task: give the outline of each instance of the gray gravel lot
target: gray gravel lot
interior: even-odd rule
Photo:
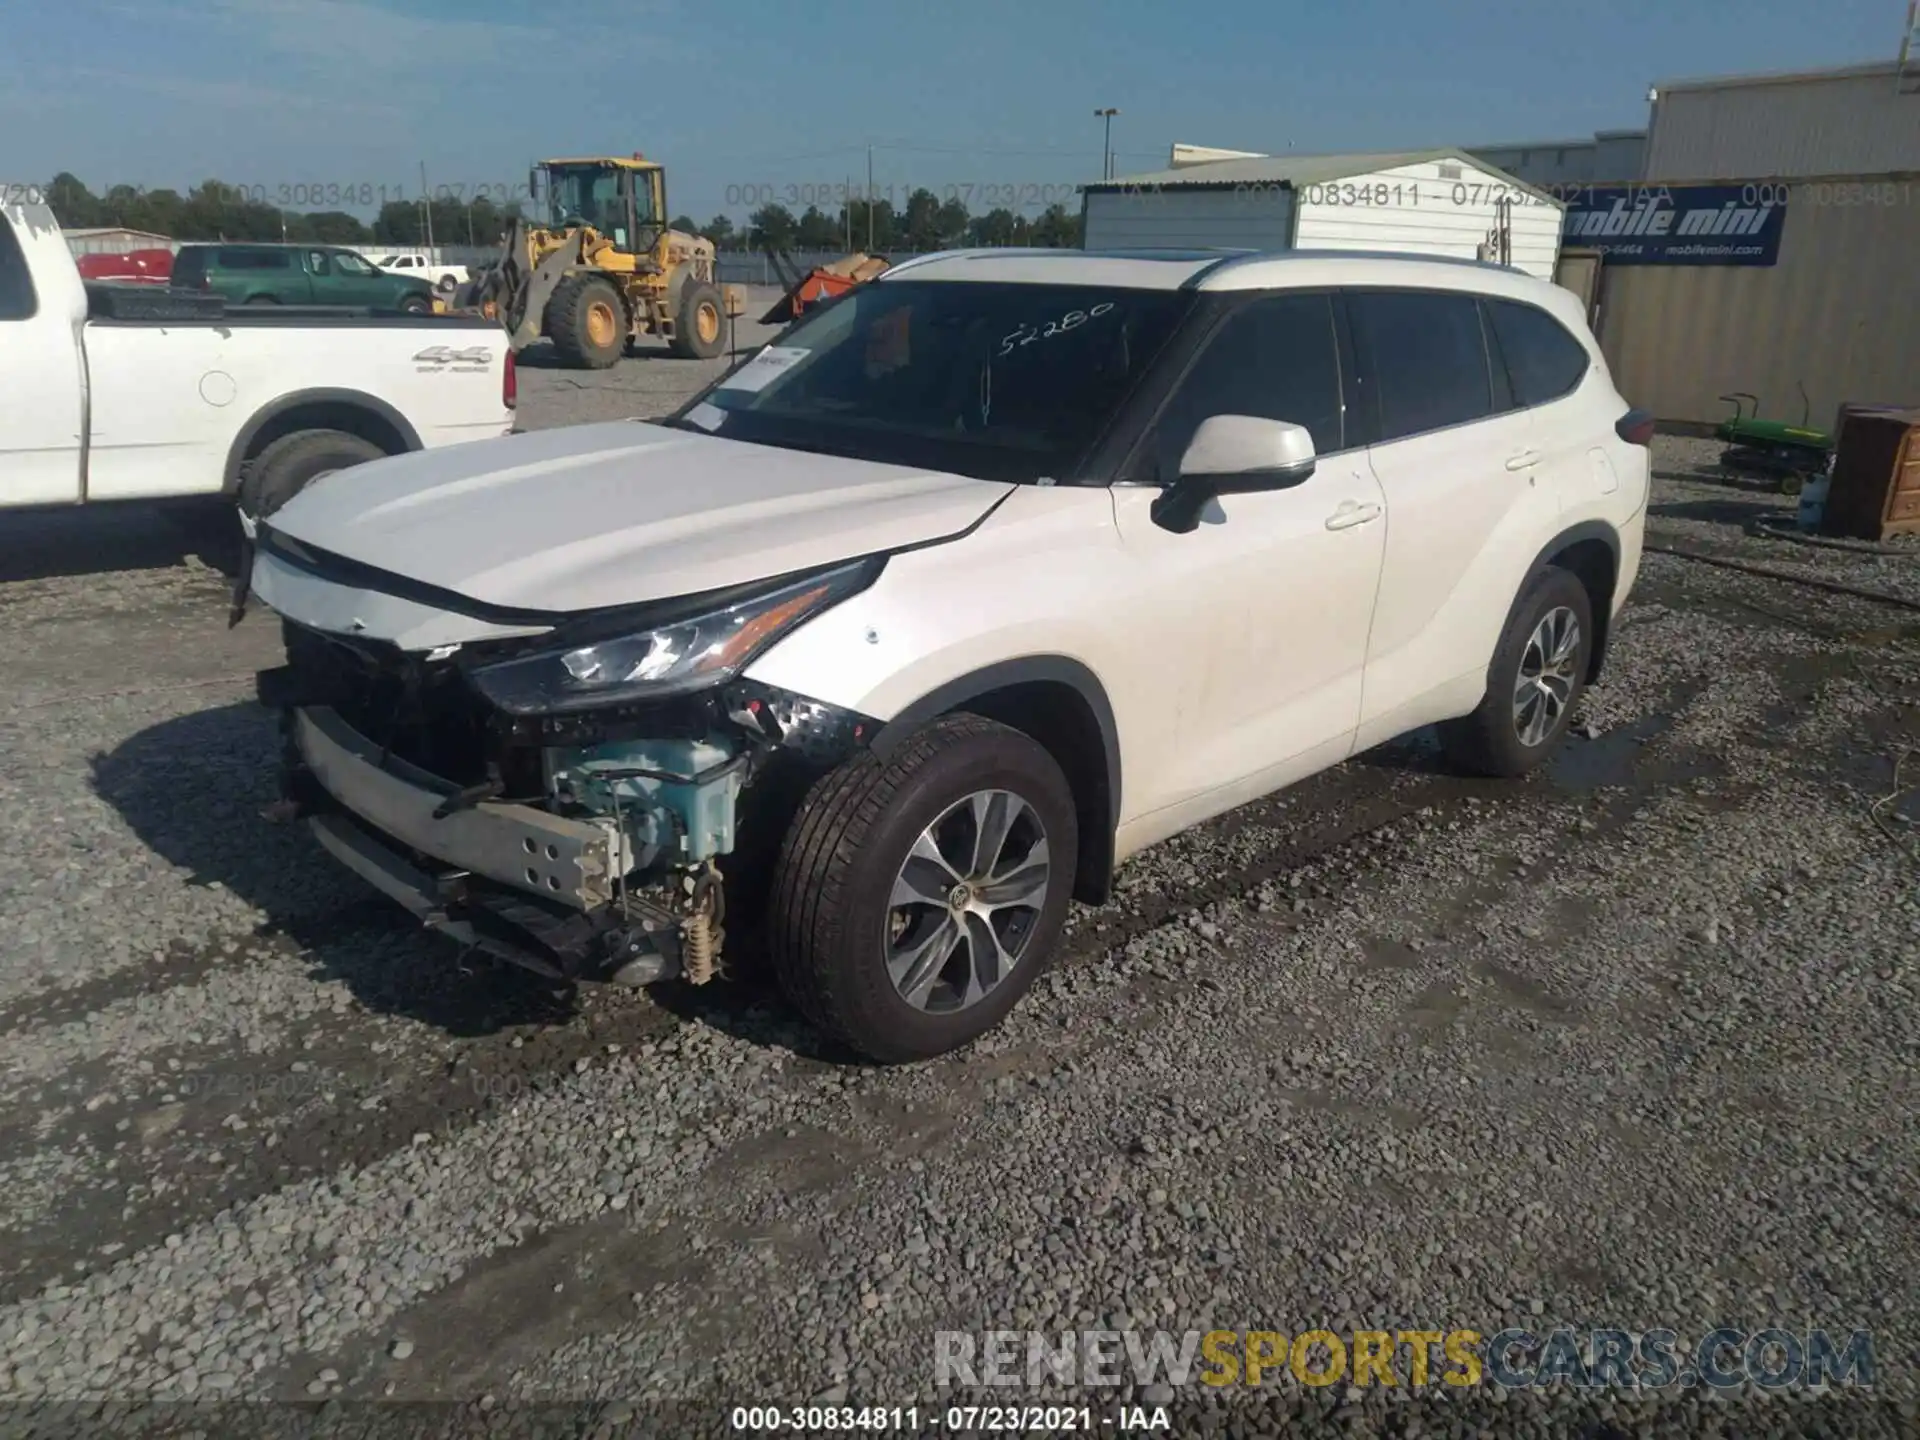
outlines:
[[[1075,914],[1064,958],[1001,1032],[962,1055],[898,1071],[846,1065],[754,985],[566,997],[419,933],[259,811],[272,796],[273,725],[249,700],[252,670],[279,658],[269,621],[225,628],[225,582],[162,520],[130,512],[7,519],[0,601],[0,846],[0,1395],[48,1402],[324,1398],[374,1430],[379,1397],[460,1403],[408,1414],[407,1426],[651,1421],[654,1433],[722,1432],[733,1403],[949,1404],[932,1386],[933,1331],[1008,1328],[1500,1329],[1509,1325],[1873,1331],[1874,1395],[1388,1394],[1378,1389],[1091,1392],[1099,1416],[1124,1399],[1172,1403],[1185,1432],[1459,1434],[1693,1434],[1732,1419],[1742,1433],[1915,1434],[1919,1352],[1920,798],[1891,802],[1897,755],[1920,746],[1920,614],[1654,553],[1578,737],[1549,775],[1511,786],[1449,776],[1420,737],[1383,748],[1130,863],[1111,906]],[[1742,528],[1792,502],[1701,476],[1712,446],[1661,440],[1653,539],[1920,599],[1920,552],[1867,556],[1789,544]],[[662,412],[714,368],[643,356],[596,377],[528,367],[521,412],[529,426]]]

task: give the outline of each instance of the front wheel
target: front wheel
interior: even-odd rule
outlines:
[[[1547,760],[1570,724],[1573,709],[1584,688],[1595,633],[1590,599],[1580,579],[1564,568],[1548,565],[1532,578],[1513,608],[1489,669],[1487,689],[1480,706],[1471,715],[1441,727],[1447,755],[1463,769],[1487,776],[1518,778]]]
[[[887,761],[865,752],[816,781],[789,828],[773,873],[767,945],[783,992],[817,1028],[872,1060],[893,1063],[929,1058],[958,1048],[1000,1024],[1050,960],[1073,890],[1078,838],[1073,796],[1059,766],[1044,748],[1023,733],[977,716],[958,713],[930,723]]]
[[[432,310],[431,302],[426,296],[415,294],[404,297],[400,302],[398,307],[401,313],[412,315],[421,315],[430,314]]]

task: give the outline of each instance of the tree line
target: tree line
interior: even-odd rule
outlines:
[[[522,211],[517,204],[499,205],[483,194],[469,203],[448,199],[385,202],[371,221],[344,210],[293,210],[275,206],[245,188],[210,179],[183,192],[118,184],[97,195],[76,177],[63,171],[46,186],[46,199],[63,228],[119,227],[159,234],[180,241],[281,241],[411,248],[424,245],[430,232],[437,244],[498,245]],[[741,224],[721,213],[702,224],[682,214],[673,220],[674,228],[707,237],[721,250],[927,251],[964,245],[1078,247],[1081,236],[1080,218],[1058,203],[1031,217],[1002,207],[974,216],[958,198],[943,202],[929,190],[915,190],[898,209],[888,200],[854,201],[829,213],[812,205],[799,215],[776,203],[754,210]]]

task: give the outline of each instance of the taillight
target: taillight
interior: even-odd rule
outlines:
[[[502,389],[502,401],[505,408],[514,409],[517,405],[517,365],[516,352],[509,347],[503,368]]]
[[[1632,408],[1616,422],[1616,434],[1625,442],[1644,447],[1650,446],[1655,434],[1655,418],[1650,412]]]

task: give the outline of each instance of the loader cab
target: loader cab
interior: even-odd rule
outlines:
[[[550,161],[541,167],[545,175],[547,224],[557,231],[587,224],[610,241],[619,252],[646,256],[658,248],[666,226],[662,167],[641,160],[602,160]]]

